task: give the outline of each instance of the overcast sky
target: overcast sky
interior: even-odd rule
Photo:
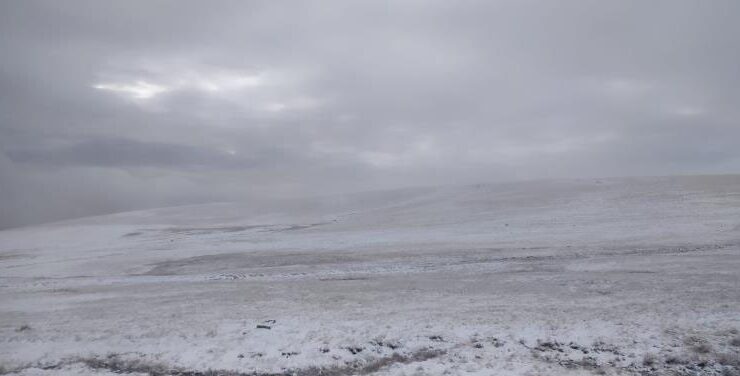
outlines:
[[[9,0],[0,3],[0,228],[106,212],[185,203],[247,199],[252,197],[306,195],[412,186],[546,178],[739,172],[740,164],[740,0],[601,1],[345,1],[53,1]]]

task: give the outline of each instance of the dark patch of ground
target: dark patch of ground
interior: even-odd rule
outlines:
[[[44,370],[57,370],[69,365],[81,363],[93,370],[103,370],[121,374],[142,373],[152,376],[286,376],[290,375],[297,376],[334,376],[367,375],[378,371],[383,368],[396,364],[405,364],[424,361],[443,355],[445,351],[437,350],[422,350],[409,354],[403,354],[395,353],[389,356],[375,359],[368,362],[360,361],[351,362],[343,366],[321,367],[311,367],[303,369],[293,369],[275,373],[243,372],[235,370],[189,370],[177,367],[173,367],[163,363],[131,358],[113,354],[103,357],[72,358],[52,365],[34,367],[30,366],[25,368],[36,368]],[[14,370],[4,370],[0,374],[22,371],[18,369]]]

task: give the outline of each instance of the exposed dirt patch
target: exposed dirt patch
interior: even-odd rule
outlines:
[[[347,254],[333,253],[320,254],[300,253],[269,254],[271,255],[248,253],[225,253],[221,254],[198,256],[160,262],[155,264],[145,275],[165,275],[196,274],[265,268],[296,266],[312,266],[326,264],[344,263],[362,260],[359,256]]]
[[[142,373],[152,376],[284,376],[288,375],[299,376],[334,376],[367,375],[396,364],[406,364],[424,361],[435,358],[446,353],[441,350],[420,350],[410,354],[404,354],[394,353],[389,356],[377,358],[370,361],[357,361],[348,363],[343,366],[321,367],[311,367],[303,369],[293,369],[275,373],[244,372],[236,370],[220,370],[216,369],[200,370],[192,370],[171,366],[164,363],[126,357],[116,354],[112,354],[102,357],[70,358],[55,364],[43,366],[29,366],[22,369],[4,370],[0,374],[6,374],[12,372],[19,372],[25,369],[57,370],[73,364],[83,364],[91,369],[108,371],[121,374]],[[289,357],[298,353],[286,353],[282,356]]]

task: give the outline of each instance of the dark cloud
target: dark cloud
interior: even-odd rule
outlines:
[[[226,151],[220,152],[185,145],[150,142],[143,142],[124,139],[93,139],[67,146],[42,149],[15,149],[11,148],[7,154],[11,161],[18,163],[63,166],[129,167],[193,168],[237,169],[255,167],[257,159],[252,160],[236,156]],[[262,158],[266,165],[273,161],[269,158]]]
[[[617,2],[513,0],[509,1],[299,2],[249,1],[131,1],[121,2],[32,0],[0,3],[0,181],[0,227],[96,213],[178,203],[242,199],[272,195],[303,195],[416,185],[554,177],[737,172],[740,165],[738,114],[740,5],[737,1],[621,1]]]

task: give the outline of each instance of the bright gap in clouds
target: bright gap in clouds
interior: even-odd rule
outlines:
[[[136,99],[148,99],[169,90],[168,88],[163,86],[149,83],[148,82],[139,80],[132,83],[124,84],[126,83],[102,83],[93,85],[93,88],[100,90],[110,91],[126,95]]]
[[[102,82],[91,85],[93,88],[117,93],[136,99],[149,99],[166,92],[182,90],[190,90],[207,93],[234,91],[265,85],[265,78],[263,74],[246,74],[220,69],[212,69],[208,71],[189,69],[175,69],[174,73],[166,72],[147,72],[147,76],[155,76],[156,84],[140,78],[134,78],[120,82]]]

